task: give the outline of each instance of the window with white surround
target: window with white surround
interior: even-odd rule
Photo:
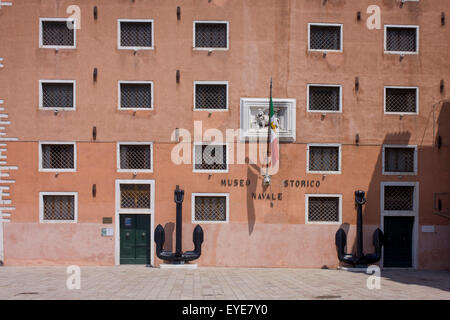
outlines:
[[[76,80],[39,80],[39,108],[43,110],[75,110],[76,106]]]
[[[120,213],[152,213],[154,209],[154,190],[153,192],[154,185],[153,181],[139,180],[128,180],[129,182],[120,181],[120,184],[118,189],[119,195],[119,203],[118,208]]]
[[[117,167],[119,172],[153,172],[153,142],[117,142]]]
[[[75,142],[39,142],[39,171],[60,172],[76,172],[76,146]]]
[[[193,29],[194,29],[193,41],[193,45],[194,49],[199,50],[228,50],[229,46],[229,23],[226,21],[194,21]]]
[[[383,157],[382,170],[384,175],[413,175],[417,174],[417,145],[383,145]]]
[[[305,194],[305,220],[307,224],[315,223],[322,224],[337,224],[342,222],[342,195],[338,194]]]
[[[154,36],[153,19],[118,19],[118,49],[141,50],[150,50],[154,49]]]
[[[341,144],[308,144],[307,149],[307,173],[341,173]]]
[[[385,91],[385,102],[384,106],[386,114],[418,114],[419,110],[419,88],[417,87],[386,86],[384,89]]]
[[[194,143],[194,155],[193,172],[228,172],[227,149],[227,144],[211,143],[205,142],[203,143]]]
[[[228,223],[229,219],[229,193],[192,193],[192,200],[191,198],[192,208],[191,210],[192,214],[192,223]]]
[[[42,48],[65,49],[72,49],[76,48],[76,20],[68,18],[40,18],[39,25],[39,47]]]
[[[228,81],[194,81],[194,110],[198,110],[219,111],[228,109]]]
[[[119,109],[138,110],[149,110],[153,109],[153,81],[119,81],[118,88],[118,93]]]
[[[307,103],[309,112],[342,112],[342,86],[340,85],[311,84],[308,84],[307,89]]]
[[[417,54],[419,51],[419,26],[413,25],[385,25],[385,40],[384,47],[385,53],[396,54]]]
[[[78,192],[39,192],[39,201],[40,223],[76,223],[78,216]]]
[[[415,192],[416,192],[416,182],[395,182],[391,183],[385,182],[387,183],[382,183],[382,212],[413,212],[417,210],[417,204]]]
[[[308,47],[309,51],[319,51],[324,52],[331,51],[342,52],[343,44],[343,24],[313,23],[308,23]]]

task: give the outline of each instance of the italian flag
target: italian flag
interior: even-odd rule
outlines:
[[[279,125],[275,123],[275,115],[273,106],[272,95],[272,81],[271,79],[270,90],[270,98],[269,123],[269,128],[268,132],[269,136],[270,146],[268,149],[268,154],[270,151],[271,157],[271,168],[278,167],[279,153],[279,149],[278,130],[277,125]]]

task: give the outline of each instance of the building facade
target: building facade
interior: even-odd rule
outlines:
[[[14,0],[0,3],[0,100],[1,104],[0,259],[6,265],[117,265],[125,263],[161,265],[154,251],[153,231],[159,223],[166,229],[166,250],[174,249],[175,209],[173,194],[176,184],[186,191],[183,206],[183,250],[192,249],[192,229],[200,223],[205,235],[199,266],[336,268],[339,264],[335,244],[335,232],[342,227],[349,234],[347,251],[354,250],[356,217],[354,190],[366,190],[367,202],[364,207],[364,251],[372,252],[371,232],[379,227],[386,233],[381,267],[446,269],[450,267],[450,105],[445,99],[450,97],[450,38],[448,1],[292,0],[164,0],[78,0]],[[274,104],[280,126],[279,171],[272,176],[270,186],[263,186],[262,163],[255,160],[255,138],[266,136],[269,86],[272,77]],[[200,138],[228,136],[233,138],[216,144],[210,153]]]

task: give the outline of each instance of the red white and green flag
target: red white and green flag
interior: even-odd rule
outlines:
[[[268,150],[268,154],[270,151],[271,159],[271,168],[278,168],[279,152],[278,125],[274,110],[272,98],[272,79],[270,85],[269,118],[269,137],[270,145]]]

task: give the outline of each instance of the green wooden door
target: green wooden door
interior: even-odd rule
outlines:
[[[136,214],[120,214],[120,264],[150,264],[150,215],[144,214],[140,215]]]
[[[385,237],[384,252],[384,267],[412,267],[412,241],[413,231],[414,217],[385,217],[384,220]]]

